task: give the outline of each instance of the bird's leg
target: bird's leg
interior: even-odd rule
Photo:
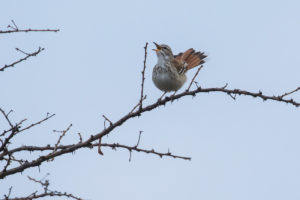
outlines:
[[[171,100],[172,98],[171,102],[174,100],[172,99],[175,95],[177,91],[177,90],[171,95],[170,96]]]
[[[161,101],[163,97],[167,92],[164,92],[162,96],[157,100],[160,101]]]

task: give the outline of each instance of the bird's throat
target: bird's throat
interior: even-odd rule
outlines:
[[[157,65],[161,66],[162,67],[166,66],[166,63],[170,63],[170,60],[168,56],[165,56],[161,54],[159,54],[158,57]]]

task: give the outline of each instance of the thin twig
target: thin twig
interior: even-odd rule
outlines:
[[[201,65],[197,70],[189,85],[187,89],[185,90],[188,91],[189,91],[192,85],[192,84],[197,76],[199,72],[203,67],[203,65]]]
[[[300,87],[299,87],[294,90],[290,92],[285,93],[282,95],[277,97],[282,98],[296,92],[299,90],[300,90]]]
[[[20,126],[23,122],[27,120],[28,119],[24,119],[22,120],[13,127],[7,130],[4,130],[0,135],[0,137],[5,135],[7,133],[13,130],[14,128],[15,130],[17,126],[18,130],[21,126]]]
[[[16,30],[8,30],[4,31],[0,30],[0,34],[12,33],[25,32],[25,33],[32,32],[57,32],[61,30],[59,29],[20,29]]]
[[[9,115],[12,111],[11,109],[7,114],[6,114],[4,110],[0,108],[0,112],[2,113],[6,120],[9,124],[12,129],[14,127],[12,123],[8,117]]]
[[[153,154],[158,156],[162,158],[162,157],[166,156],[167,157],[177,158],[187,160],[191,160],[191,157],[188,157],[175,155],[170,152],[164,153],[158,152],[153,149],[149,150],[139,148],[135,146],[132,146],[122,145],[118,143],[114,143],[112,144],[101,144],[101,146],[105,147],[109,147],[113,149],[118,148],[123,148],[128,150],[129,152],[134,151],[141,152],[149,154]]]
[[[42,180],[38,180],[29,176],[27,176],[29,180],[34,182],[38,184],[43,188],[43,192],[36,191],[31,193],[32,194],[25,196],[27,197],[23,197],[7,198],[3,200],[30,200],[37,199],[45,197],[64,197],[71,198],[77,200],[83,200],[79,197],[76,197],[76,196],[70,193],[70,194],[63,192],[52,190],[49,189],[50,184],[49,180],[47,180],[43,181],[44,177]]]
[[[227,94],[234,100],[236,100],[236,93],[234,96],[230,93]]]
[[[19,130],[19,132],[21,132],[29,129],[42,123],[46,121],[55,116],[55,114],[50,114],[52,115],[47,114],[47,116],[43,119],[26,127],[22,129]]]
[[[19,29],[14,20],[11,20],[12,24],[13,25],[8,25],[7,28],[11,28],[13,30],[0,30],[0,34],[12,33],[25,32],[25,33],[30,32],[57,32],[61,30],[57,29],[29,29],[31,28],[27,29]]]
[[[102,137],[100,137],[98,143],[98,154],[100,155],[104,155],[101,149]]]
[[[113,124],[111,120],[110,120],[104,115],[101,116],[104,118],[104,128],[106,128],[106,121],[108,121],[111,127],[112,125]]]
[[[6,149],[8,144],[10,143],[10,141],[19,131],[18,127],[12,127],[12,130],[8,137],[6,137],[2,143],[1,147],[0,148],[0,152]]]
[[[14,126],[11,128],[11,132],[8,137],[6,137],[4,141],[0,147],[0,152],[4,150],[7,146],[9,143],[10,139],[14,137],[16,135],[37,125],[40,124],[54,116],[55,114],[48,116],[47,114],[46,118],[43,119],[26,127],[22,129],[20,129],[19,125]],[[26,121],[24,120],[21,121],[22,124],[22,121]]]
[[[38,183],[44,187],[46,186],[47,188],[49,185],[50,184],[46,184],[45,182],[42,182],[42,180],[38,180],[33,178],[29,176],[26,177],[31,181],[36,182],[34,183]]]
[[[143,132],[144,131],[139,131],[139,135],[137,143],[135,146],[136,147],[138,147],[139,143],[140,143],[141,135]]]
[[[144,99],[144,89],[145,73],[146,66],[147,52],[148,42],[146,42],[146,44],[144,48],[144,52],[145,52],[144,56],[144,60],[143,64],[145,65],[143,65],[142,76],[141,91],[141,94],[139,106],[139,110],[141,110],[143,106],[142,103]]]
[[[136,145],[133,147],[137,148],[140,142],[141,136],[141,135],[143,131],[140,131],[139,134],[138,140]],[[129,151],[129,155],[130,153],[129,158],[129,162],[131,162],[132,154],[132,149],[128,149]]]
[[[14,21],[15,20],[11,20],[15,28],[15,30],[18,30],[18,27]]]
[[[13,67],[17,64],[26,60],[30,57],[38,55],[40,52],[44,50],[44,48],[38,47],[40,48],[36,51],[32,53],[28,54],[26,53],[27,56],[18,60],[19,61],[16,61],[8,65],[4,65],[1,69],[0,67],[0,71],[4,71],[6,68]],[[15,50],[22,51],[18,49],[17,49]]]
[[[59,138],[56,144],[55,143],[55,147],[53,151],[54,153],[56,151],[58,146],[60,143],[62,139],[65,135],[70,129],[72,126],[72,124],[70,124],[65,130],[61,131],[53,130],[53,132],[58,132],[62,133]]]
[[[79,143],[83,142],[82,141],[82,138],[81,133],[78,133],[79,139]]]
[[[130,112],[131,113],[139,106],[140,106],[143,100],[144,100],[148,97],[147,96],[146,94],[141,102],[140,100],[139,103],[136,105],[134,107]]]
[[[7,161],[8,162],[14,161],[19,163],[21,165],[25,163],[27,161],[22,159],[17,159],[11,155],[7,158],[0,158]]]
[[[26,55],[30,55],[30,53],[28,53],[18,48],[16,48],[15,47],[16,51],[18,51]]]
[[[9,189],[9,191],[7,195],[4,195],[4,200],[10,199],[9,198],[11,194],[12,188],[12,185]]]

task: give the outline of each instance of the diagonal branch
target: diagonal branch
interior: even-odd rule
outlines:
[[[201,65],[197,70],[189,85],[187,89],[185,90],[188,91],[189,91],[191,87],[194,82],[194,81],[197,76],[199,72],[203,67],[203,65]]]
[[[227,89],[227,83],[224,87],[202,88],[198,86],[196,89],[190,91],[188,90],[176,95],[168,96],[153,103],[145,107],[141,107],[135,111],[133,110],[116,121],[115,122],[111,122],[109,127],[105,127],[102,131],[92,135],[87,139],[79,143],[73,145],[65,146],[58,146],[57,151],[41,156],[35,160],[29,161],[21,165],[7,170],[0,173],[0,179],[15,173],[22,172],[26,169],[38,166],[42,163],[56,157],[64,154],[71,153],[79,149],[84,148],[91,148],[94,144],[92,143],[100,139],[104,136],[109,134],[116,128],[120,126],[129,120],[140,116],[144,113],[156,109],[161,106],[165,105],[172,102],[177,99],[180,99],[187,96],[195,96],[201,93],[223,93],[230,96],[234,97],[237,95],[241,95],[248,96],[261,99],[264,101],[270,100],[285,103],[292,105],[296,107],[300,106],[300,103],[292,99],[284,99],[280,96],[272,96],[263,94],[261,91],[257,92],[252,92],[244,90],[238,89]],[[110,144],[110,147],[116,147],[125,148],[129,150],[141,151],[149,154],[152,150],[147,150],[143,151],[135,146],[132,147],[128,146],[122,146],[115,144]],[[101,146],[105,146],[105,144],[95,144]],[[169,156],[169,152],[165,154]]]
[[[17,64],[22,62],[26,60],[31,57],[38,55],[40,52],[44,50],[44,48],[38,47],[40,48],[36,51],[32,53],[28,53],[24,54],[27,55],[23,58],[19,59],[19,60],[7,65],[4,65],[1,69],[0,67],[0,71],[4,71],[6,68],[13,67]],[[16,49],[17,51],[21,51],[22,50]]]
[[[46,117],[37,122],[31,124],[27,126],[22,129],[19,130],[19,132],[22,132],[29,129],[42,123],[46,121],[55,116],[55,114],[51,114],[51,116],[48,112],[46,116]]]
[[[56,115],[54,114],[51,115],[47,114],[47,116],[43,119],[28,126],[22,129],[21,129],[20,125],[26,120],[20,120],[22,121],[18,123],[14,126],[8,131],[4,131],[0,136],[4,136],[6,132],[11,132],[4,140],[2,143],[2,145],[0,147],[0,152],[1,152],[5,149],[6,149],[11,139],[21,132],[22,132],[40,124],[48,120],[54,116]],[[6,150],[1,154],[0,155],[0,159],[2,158],[10,152]]]
[[[14,127],[12,123],[8,117],[9,115],[12,111],[11,109],[7,114],[1,107],[0,110],[0,111],[3,115],[10,126],[12,129]]]
[[[294,93],[300,90],[300,87],[296,88],[296,89],[289,92],[282,94],[284,95],[278,96],[278,98],[282,98],[289,95]]]

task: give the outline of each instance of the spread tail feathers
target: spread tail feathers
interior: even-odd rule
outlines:
[[[189,49],[183,53],[181,53],[175,56],[175,58],[178,62],[182,63],[186,63],[186,67],[185,71],[187,71],[195,67],[204,63],[206,63],[205,62],[204,58],[207,57],[204,53],[205,52],[195,52],[195,50],[191,48]]]

